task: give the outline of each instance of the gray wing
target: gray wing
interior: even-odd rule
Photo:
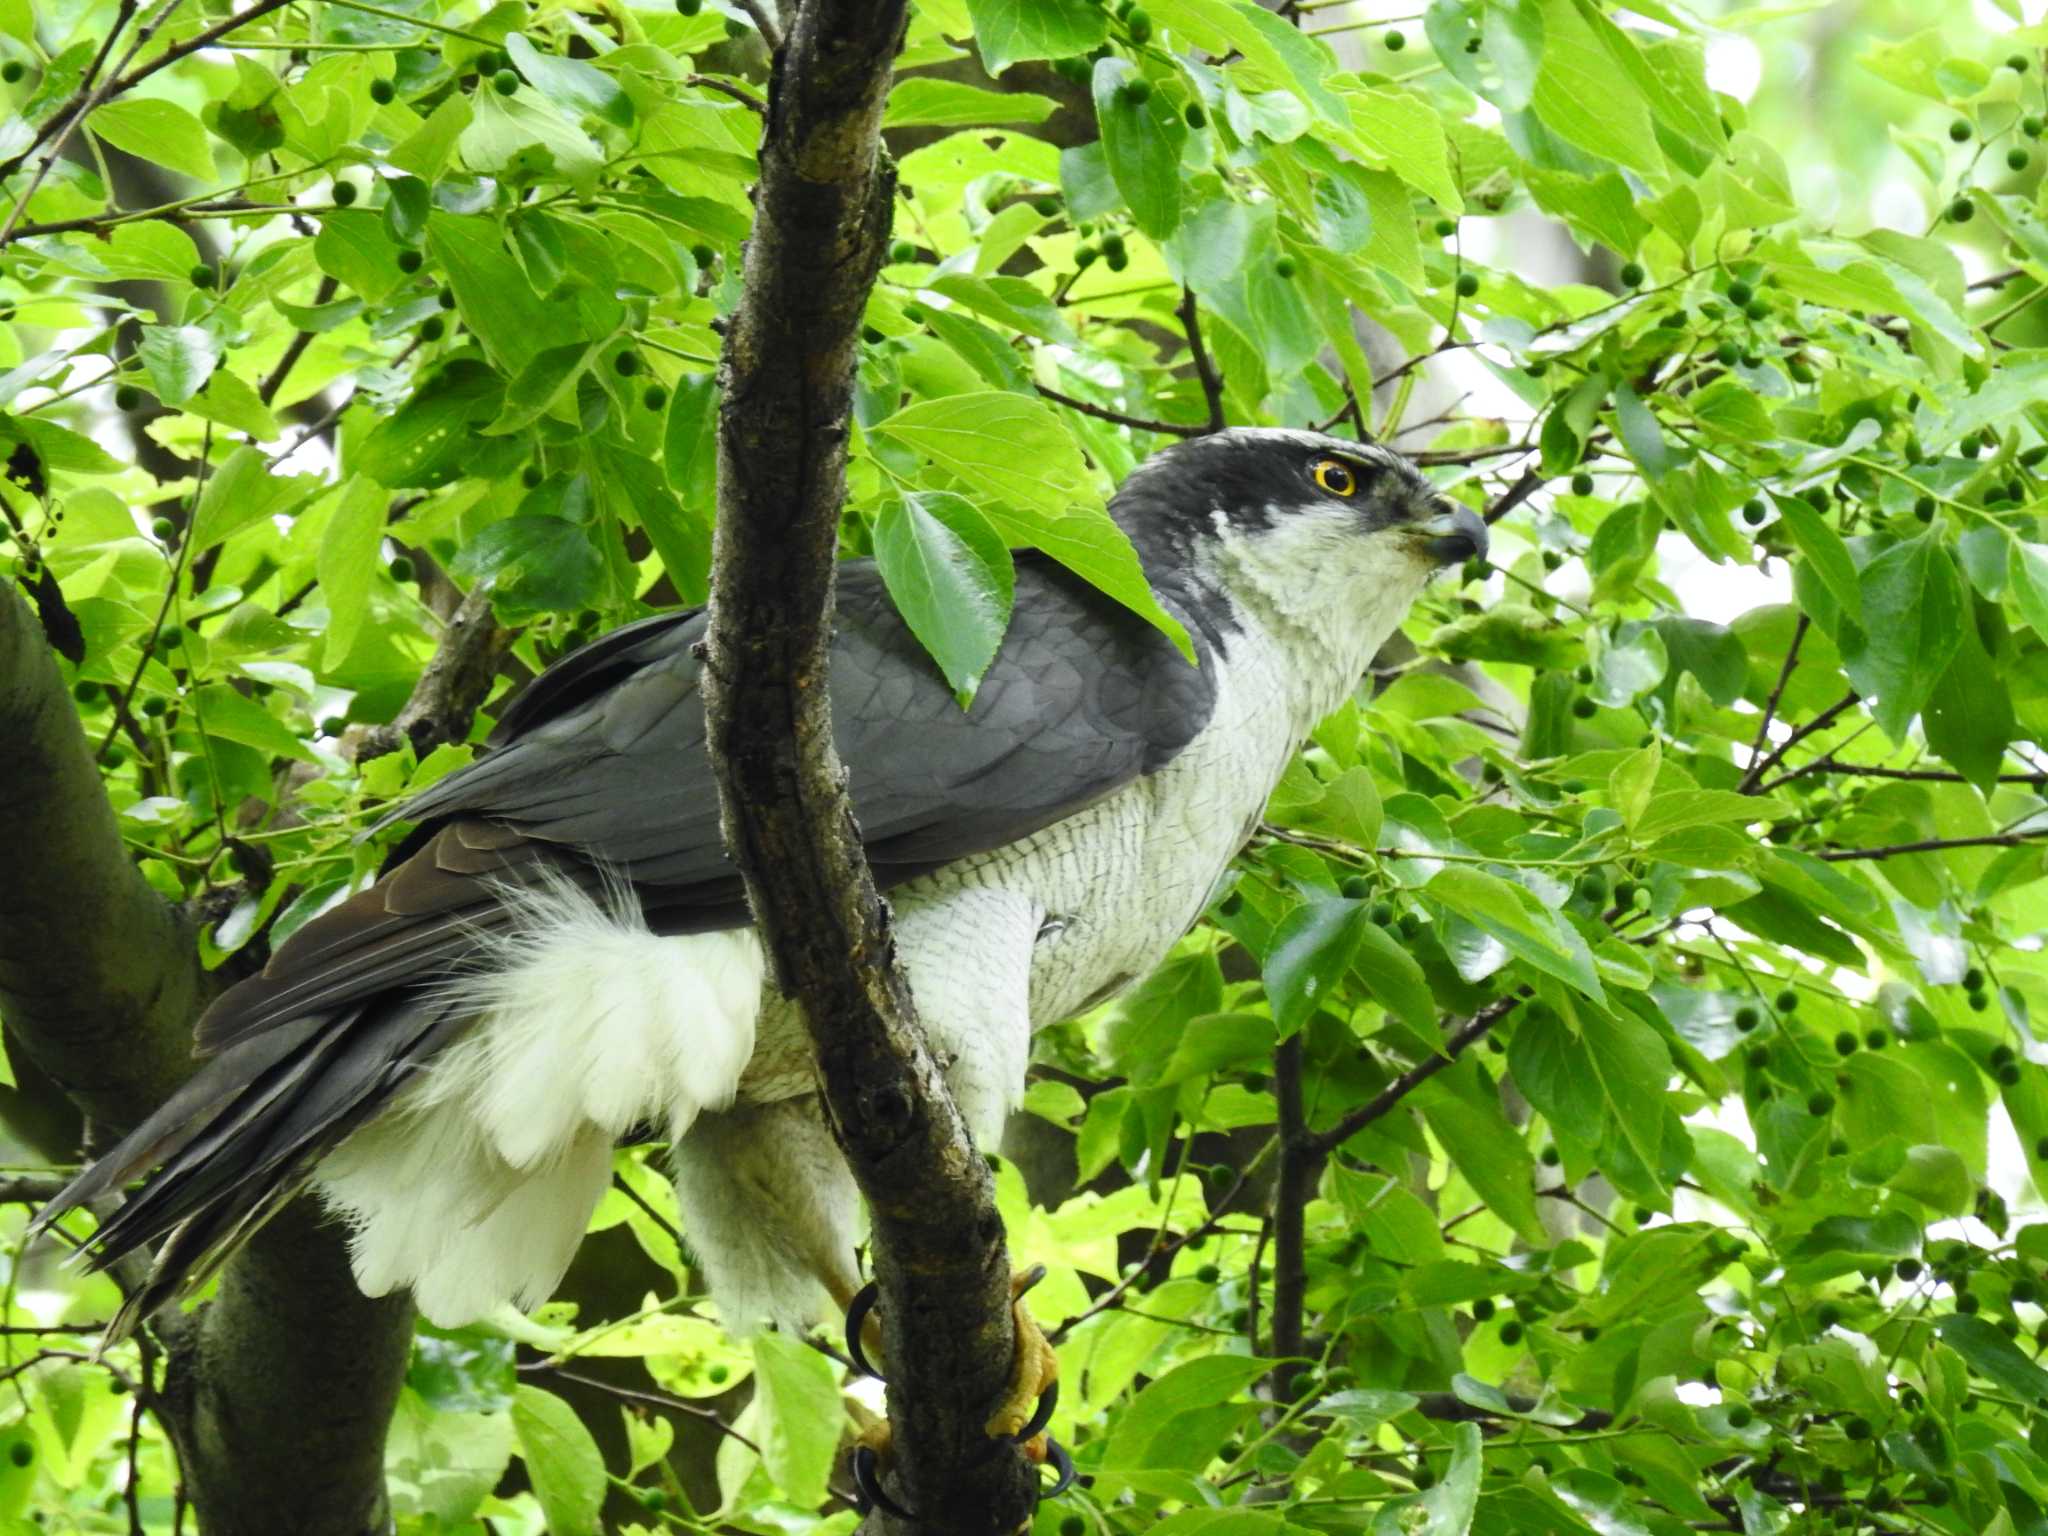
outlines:
[[[504,714],[486,757],[429,789],[397,814],[420,825],[382,881],[296,933],[264,970],[217,1001],[198,1031],[209,1051],[305,1013],[347,1007],[377,992],[426,980],[462,959],[476,933],[502,916],[498,887],[563,876],[596,885],[608,871],[628,882],[657,931],[698,931],[746,922],[740,885],[723,855],[695,653],[707,621],[701,611],[644,620],[594,642],[541,675]],[[895,612],[871,561],[842,566],[831,674],[835,735],[870,861],[884,887],[1041,830],[1169,761],[1207,721],[1214,705],[1214,667],[1192,665],[1154,628],[1043,558],[1019,556],[1012,623],[970,710],[961,711],[939,671]]]

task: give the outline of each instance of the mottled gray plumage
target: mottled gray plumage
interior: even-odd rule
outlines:
[[[1216,797],[1231,821],[1186,880],[1191,906],[1138,946],[1156,964],[1255,815],[1300,731],[1341,695],[1433,564],[1484,548],[1484,525],[1445,506],[1405,462],[1380,450],[1306,434],[1239,431],[1189,443],[1142,466],[1112,504],[1164,606],[1184,623],[1198,656],[1192,666],[1160,632],[1040,555],[1019,555],[1013,620],[970,709],[964,710],[893,608],[871,561],[842,566],[830,679],[835,735],[877,882],[915,893],[913,934],[939,934],[950,868],[972,883],[1012,891],[1025,960],[1048,908],[1032,899],[1034,852],[1062,826],[1142,840],[1148,821],[1080,814],[1159,774],[1206,730],[1236,675],[1226,730],[1259,737],[1198,755],[1234,778]],[[649,618],[595,641],[538,677],[503,713],[486,756],[428,790],[398,813],[417,824],[376,884],[310,923],[207,1012],[196,1033],[209,1064],[161,1110],[73,1184],[41,1219],[108,1192],[153,1166],[160,1170],[94,1237],[99,1263],[171,1233],[137,1314],[177,1294],[225,1255],[476,1024],[459,985],[466,966],[563,887],[629,901],[655,936],[743,928],[746,908],[722,851],[698,682],[702,611]],[[1388,591],[1360,594],[1370,621],[1333,614],[1326,656],[1315,609],[1258,551],[1371,550],[1389,532]],[[1128,979],[1106,951],[1060,983],[1079,999]],[[1334,452],[1358,473],[1357,494],[1327,495],[1309,467]],[[1302,591],[1319,593],[1333,577],[1304,570]],[[1034,1013],[1019,997],[1004,1016]],[[1066,908],[1088,896],[1062,887]]]

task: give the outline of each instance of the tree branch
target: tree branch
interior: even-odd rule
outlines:
[[[1184,286],[1182,300],[1178,311],[1207,407],[1208,432],[1221,431],[1225,424],[1223,405],[1223,381],[1204,343],[1200,327],[1197,299],[1192,289]]]
[[[1137,430],[1186,438],[1208,434],[1209,428],[1196,425],[1172,423],[1129,415],[1069,395],[1042,384],[1033,384],[1038,393],[1049,400],[1093,418]]]
[[[1305,1348],[1305,1308],[1306,1274],[1305,1209],[1319,1181],[1326,1153],[1307,1129],[1302,1082],[1302,1038],[1299,1031],[1280,1042],[1275,1054],[1273,1084],[1277,1107],[1280,1165],[1274,1193],[1273,1222],[1274,1278],[1270,1328],[1273,1354],[1281,1359],[1272,1374],[1275,1400],[1291,1403]]]
[[[1861,848],[1821,850],[1815,857],[1830,862],[1870,860],[1879,861],[1895,856],[1981,847],[2011,848],[2035,842],[2048,836],[2048,827],[2039,830],[2000,833],[1980,836],[1945,839],[1936,838],[1891,845]]]
[[[1443,1051],[1422,1061],[1400,1075],[1369,1102],[1355,1110],[1327,1130],[1313,1135],[1309,1143],[1325,1155],[1391,1111],[1421,1084],[1454,1062],[1461,1053],[1486,1035],[1496,1023],[1514,1009],[1521,1000],[1518,996],[1507,996],[1486,1005],[1446,1040]]]
[[[886,250],[895,178],[880,154],[880,118],[905,21],[905,0],[812,0],[798,11],[774,68],[740,302],[726,331],[718,435],[719,502],[704,680],[710,749],[720,788],[724,834],[782,989],[803,1003],[827,1111],[873,1218],[873,1250],[890,1384],[896,1501],[921,1517],[908,1523],[877,1510],[871,1529],[1008,1533],[1030,1517],[1035,1475],[1016,1453],[991,1455],[981,1426],[1006,1384],[1013,1355],[1007,1256],[987,1168],[975,1151],[920,1029],[894,956],[890,919],[870,876],[832,740],[826,682],[847,435],[863,307]]]
[[[95,1120],[115,1129],[134,1124],[181,1081],[192,1068],[190,1025],[210,993],[187,923],[152,891],[127,856],[69,694],[30,611],[10,584],[0,583],[0,798],[10,809],[0,848],[0,1012],[23,1049]],[[283,1529],[309,1536],[368,1536],[387,1520],[382,1470],[383,1439],[410,1345],[410,1304],[364,1299],[350,1276],[343,1237],[310,1200],[300,1200],[260,1232],[225,1268],[216,1299],[197,1313],[163,1320],[171,1356],[161,1411],[179,1452],[185,1487],[210,1536],[266,1536]]]
[[[1769,737],[1769,731],[1789,681],[1798,664],[1800,649],[1810,626],[1809,615],[1800,612],[1775,684],[1766,701],[1751,748],[1752,766],[1738,786],[1743,793],[1753,790],[1761,777],[1760,767]]]
[[[1752,793],[1762,778],[1780,763],[1788,752],[1801,741],[1823,729],[1860,700],[1860,696],[1853,689],[1841,699],[1789,734],[1784,742],[1762,759],[1752,764],[1738,785],[1740,792]]]

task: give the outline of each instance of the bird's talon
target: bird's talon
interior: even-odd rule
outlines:
[[[1077,1473],[1071,1454],[1054,1439],[1048,1435],[1045,1439],[1045,1460],[1055,1468],[1057,1475],[1055,1483],[1040,1493],[1040,1501],[1059,1497],[1071,1488],[1077,1479]]]
[[[993,1439],[1014,1442],[1030,1441],[1042,1432],[1056,1403],[1057,1359],[1050,1344],[1025,1305],[1022,1295],[1044,1277],[1044,1266],[1035,1266],[1012,1277],[1015,1354],[1010,1382],[1004,1398],[987,1421],[984,1432]]]
[[[916,1518],[892,1499],[883,1487],[880,1478],[880,1456],[873,1446],[863,1443],[855,1446],[849,1458],[849,1468],[856,1492],[856,1508],[863,1516],[878,1507],[897,1519],[912,1523]]]
[[[878,1380],[885,1380],[881,1372],[873,1366],[863,1347],[862,1336],[868,1318],[877,1302],[879,1293],[877,1282],[870,1280],[853,1295],[845,1313],[845,1339],[848,1355],[857,1369],[863,1374]]]

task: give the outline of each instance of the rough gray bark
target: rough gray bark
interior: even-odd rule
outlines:
[[[879,121],[904,23],[904,0],[811,0],[797,11],[775,63],[742,301],[726,333],[719,428],[719,510],[705,696],[728,842],[783,988],[805,1003],[825,1103],[870,1210],[894,1438],[891,1496],[921,1517],[909,1526],[877,1513],[869,1528],[953,1533],[1011,1532],[1030,1516],[1033,1471],[1013,1452],[991,1455],[981,1427],[1006,1382],[1013,1354],[1006,1251],[989,1181],[919,1028],[894,956],[889,918],[868,871],[833,747],[825,682],[848,424],[863,309],[889,237],[893,175],[879,152]]]
[[[0,582],[0,898],[0,1007],[12,1039],[102,1127],[115,1132],[138,1120],[192,1070],[190,1026],[210,994],[186,921],[145,883],[127,855],[70,697],[32,611],[10,583]],[[266,1227],[225,1269],[216,1299],[192,1315],[163,1320],[169,1370],[153,1403],[178,1447],[187,1494],[207,1536],[370,1536],[388,1525],[382,1470],[383,1440],[410,1344],[410,1305],[365,1299],[350,1280],[342,1235],[303,1200]]]

